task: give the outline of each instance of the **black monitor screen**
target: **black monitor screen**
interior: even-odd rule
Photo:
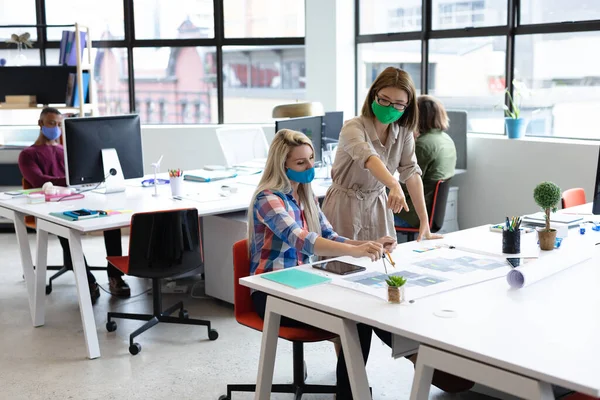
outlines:
[[[321,159],[322,141],[321,141],[323,117],[318,116],[316,117],[309,117],[295,118],[278,121],[276,123],[276,132],[282,129],[288,129],[302,132],[310,138],[313,143],[313,145],[315,152],[315,161],[320,161]]]
[[[323,121],[324,127],[322,140],[325,145],[329,143],[335,143],[339,141],[339,137],[343,124],[343,112],[340,111],[336,112],[326,112]]]
[[[600,150],[599,152],[597,170],[594,194],[593,207],[593,214],[598,215],[600,215]]]
[[[72,185],[77,185],[101,182],[105,179],[102,160],[102,149],[116,149],[125,179],[139,178],[143,176],[143,164],[140,119],[138,115],[77,118],[65,119],[64,124],[65,165],[67,172],[67,184]]]

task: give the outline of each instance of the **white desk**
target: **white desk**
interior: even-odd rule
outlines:
[[[83,199],[28,205],[25,198],[10,198],[0,197],[0,215],[13,221],[15,227],[28,294],[31,315],[34,327],[45,325],[45,293],[48,239],[49,233],[68,239],[70,247],[87,352],[87,356],[91,359],[99,357],[100,353],[96,328],[88,287],[81,242],[81,236],[89,232],[128,227],[133,213],[189,208],[198,208],[199,217],[248,209],[258,176],[247,176],[207,183],[184,182],[183,193],[197,193],[196,200],[175,200],[170,197],[170,185],[158,185],[159,196],[153,196],[154,187],[140,187],[141,179],[128,181],[126,192],[105,195],[87,191]],[[59,212],[82,208],[103,210],[120,209],[129,210],[133,212],[105,217],[73,222],[49,215],[50,212]],[[36,217],[37,231],[37,258],[34,269],[24,219],[27,214]],[[322,180],[315,180],[313,187],[316,196],[323,197],[327,189]],[[234,186],[238,189],[237,193],[224,197],[218,195],[222,185]]]
[[[263,334],[256,399],[269,399],[270,395],[280,315],[286,316],[339,334],[345,352],[354,398],[370,399],[368,383],[357,337],[356,323],[365,323],[388,331],[402,338],[420,343],[418,359],[411,400],[428,399],[433,368],[442,369],[504,392],[526,399],[552,399],[551,383],[594,396],[600,396],[600,320],[598,312],[600,308],[600,246],[596,246],[594,258],[520,290],[510,290],[505,278],[496,279],[418,300],[413,304],[392,305],[375,297],[332,285],[322,285],[296,290],[256,276],[242,279],[242,284],[269,294]],[[447,239],[463,240],[468,236],[484,241],[494,237],[500,245],[501,237],[485,227],[448,234]],[[563,247],[571,240],[600,241],[600,233],[589,230],[583,237],[571,230],[569,239],[563,242]],[[393,260],[402,260],[402,254],[418,244],[412,242],[398,246]],[[434,314],[442,309],[453,309],[456,313],[456,318],[441,318]],[[545,252],[540,257],[552,257],[553,252]]]

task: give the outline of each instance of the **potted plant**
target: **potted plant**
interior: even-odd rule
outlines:
[[[404,301],[404,285],[407,281],[404,277],[400,276],[389,276],[386,280],[388,287],[388,301],[391,303],[400,303]]]
[[[561,189],[555,184],[551,182],[541,182],[534,190],[534,199],[537,205],[541,207],[545,214],[545,220],[546,224],[544,229],[538,229],[538,235],[541,250],[553,250],[555,245],[557,230],[550,227],[550,212],[556,212],[558,204],[561,198]]]
[[[527,120],[521,117],[521,113],[520,106],[522,97],[529,95],[529,91],[525,85],[525,84],[516,80],[513,80],[514,94],[514,99],[507,87],[505,90],[510,102],[510,109],[505,103],[503,106],[505,113],[505,124],[508,138],[513,139],[521,138],[524,134],[527,126]]]

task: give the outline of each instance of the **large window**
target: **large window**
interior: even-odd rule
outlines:
[[[278,37],[303,37],[305,32],[304,0],[223,0],[224,12],[225,37],[232,38],[255,38]]]
[[[165,0],[152,1],[148,0],[134,0],[135,34],[137,39],[178,39],[201,38],[214,38],[214,15],[213,0],[195,0],[182,2],[183,4],[175,6],[176,2]]]
[[[135,82],[135,104],[144,124],[175,124],[206,123],[217,122],[217,104],[215,87],[216,79],[216,60],[215,49],[210,47],[163,47],[159,48],[134,48]]]
[[[223,48],[224,65],[223,70],[225,122],[271,121],[272,110],[276,105],[305,99],[305,63],[304,48],[300,46],[232,46]]]
[[[597,0],[520,0],[521,6],[521,24],[530,24],[564,22],[575,21],[596,20],[600,19],[600,2]]]
[[[138,112],[144,124],[186,124],[236,122],[272,122],[272,108],[278,105],[305,99],[306,83],[304,44],[305,14],[303,0],[184,0],[179,1],[155,0],[106,0],[98,2],[67,0],[24,0],[18,1],[0,0],[0,25],[35,25],[45,21],[47,25],[68,25],[77,22],[91,29],[96,104],[100,115],[109,115]],[[69,27],[0,28],[0,57],[6,65],[58,65],[61,31],[74,29]],[[16,45],[4,42],[14,33],[18,35],[29,32],[35,48],[19,52]]]
[[[515,51],[515,78],[526,84],[532,93],[522,99],[522,113],[530,121],[527,130],[527,134],[539,136],[553,135],[561,137],[598,139],[600,135],[595,128],[600,102],[600,71],[598,67],[598,60],[590,50],[600,48],[600,31],[596,32],[535,35],[526,35],[517,37]]]
[[[369,85],[386,66],[400,67],[411,74],[419,93],[434,95],[449,109],[466,110],[468,114],[468,130],[472,132],[505,134],[504,108],[511,105],[505,89],[514,97],[520,91],[524,96],[517,96],[522,116],[528,120],[527,135],[593,139],[600,139],[600,133],[588,127],[595,125],[592,120],[600,107],[600,75],[594,50],[600,47],[600,4],[595,0],[512,0],[359,0],[358,14],[355,21],[360,27],[357,37],[357,111],[361,106]]]
[[[473,38],[445,39],[430,40],[429,45],[429,70],[428,93],[439,98],[445,105],[447,109],[467,110],[468,114],[469,127],[471,131],[502,134],[504,123],[500,109],[504,99],[506,40],[502,37],[475,37]]]

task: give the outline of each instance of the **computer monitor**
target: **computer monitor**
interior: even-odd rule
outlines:
[[[596,177],[596,178],[594,194],[593,207],[593,211],[592,211],[594,215],[600,215],[600,149],[599,152]]]
[[[315,161],[321,161],[322,141],[322,132],[323,116],[317,116],[315,117],[307,117],[295,118],[278,121],[276,123],[275,131],[277,132],[282,129],[288,129],[302,132],[311,139],[315,152]]]
[[[343,112],[339,111],[334,112],[326,112],[323,118],[323,130],[322,141],[324,146],[330,143],[336,143],[339,141],[339,137],[343,124]]]
[[[447,113],[450,121],[448,130],[446,132],[453,140],[455,144],[457,155],[456,169],[463,170],[467,169],[467,111],[448,110]]]
[[[116,116],[69,118],[64,120],[63,127],[65,154],[66,181],[69,186],[96,184],[106,181],[106,193],[124,191],[124,179],[140,178],[144,176],[140,121],[139,115],[122,115]]]

